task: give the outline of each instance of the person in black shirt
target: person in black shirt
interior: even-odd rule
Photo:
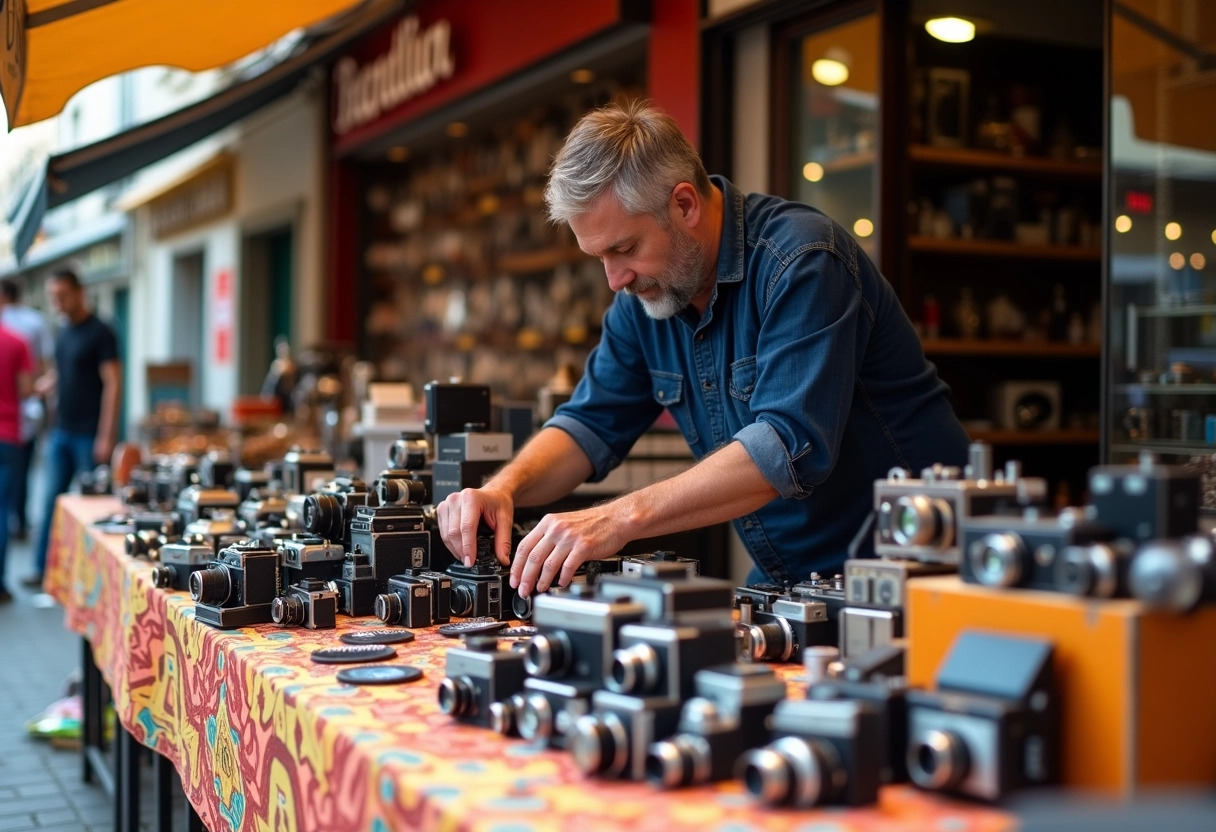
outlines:
[[[42,527],[36,550],[36,572],[23,582],[28,586],[41,586],[57,495],[66,492],[75,474],[101,463],[108,463],[115,446],[121,389],[121,368],[116,337],[111,329],[94,316],[88,307],[78,276],[70,269],[64,268],[55,272],[47,282],[47,297],[63,319],[56,338],[53,369],[38,380],[37,389],[43,395],[57,393],[57,406],[46,448],[48,466],[47,491]]]

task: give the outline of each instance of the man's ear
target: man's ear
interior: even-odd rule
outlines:
[[[672,221],[690,230],[694,228],[699,224],[702,213],[702,198],[691,183],[681,182],[674,187],[669,204],[669,214]]]

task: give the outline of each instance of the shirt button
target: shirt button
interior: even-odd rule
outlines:
[[[709,381],[703,381],[703,388],[705,391],[709,391],[713,389],[713,382]]]
[[[705,337],[704,333],[697,333],[696,338],[697,342],[703,341]]]

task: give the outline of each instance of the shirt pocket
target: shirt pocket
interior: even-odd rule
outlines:
[[[756,356],[750,356],[731,363],[729,379],[729,391],[732,397],[743,402],[750,401],[755,387],[757,374],[756,363]]]
[[[690,445],[698,441],[699,436],[693,422],[689,406],[684,395],[684,375],[663,371],[651,370],[652,394],[655,402],[664,407],[670,412]]]

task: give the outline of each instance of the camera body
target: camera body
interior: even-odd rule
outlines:
[[[729,620],[733,591],[732,585],[727,581],[699,576],[689,578],[686,564],[655,559],[642,564],[641,572],[636,574],[625,573],[600,575],[595,585],[595,592],[600,598],[611,600],[627,598],[645,608],[645,620],[687,624],[694,626],[718,626]]]
[[[961,632],[937,671],[935,691],[909,690],[907,770],[913,783],[924,789],[961,795],[996,802],[1018,788],[1055,783],[1059,775],[1059,704],[1051,643],[1044,640],[969,631]]]
[[[1216,600],[1216,545],[1210,535],[1194,535],[1180,540],[1151,541],[1139,547],[1132,558],[1128,580],[1132,594],[1148,607],[1183,613],[1193,611],[1201,602]]]
[[[619,642],[619,632],[625,626],[643,621],[645,610],[641,605],[628,600],[615,601],[568,591],[560,594],[542,594],[535,597],[532,622],[538,631],[527,644],[525,651],[526,666],[530,676],[585,684],[593,690],[601,688],[612,673],[614,652]]]
[[[620,560],[621,564],[620,573],[628,575],[642,575],[646,565],[656,562],[673,563],[680,564],[684,567],[687,577],[694,578],[700,576],[700,563],[697,559],[678,556],[672,551],[664,550],[658,550],[652,553],[643,553],[621,556]]]
[[[280,554],[284,585],[307,579],[330,581],[340,576],[345,554],[340,544],[334,543],[316,535],[295,533],[289,539],[279,542],[277,548]]]
[[[737,609],[747,605],[753,612],[771,612],[771,605],[778,600],[789,599],[793,597],[789,588],[775,584],[764,583],[734,587],[734,593],[733,606]]]
[[[584,774],[610,779],[626,779],[638,781],[645,779],[647,754],[654,743],[672,735],[678,727],[681,708],[680,699],[663,696],[635,696],[600,690],[591,695],[592,713],[578,718],[567,741],[576,765]]]
[[[348,529],[350,550],[364,552],[368,555],[381,592],[386,589],[388,578],[414,568],[430,567],[431,535],[425,528],[424,512],[419,504],[381,506],[361,505],[356,509]]]
[[[267,471],[240,467],[235,470],[232,476],[232,487],[242,501],[249,500],[253,491],[265,494],[272,481]]]
[[[368,505],[369,495],[366,483],[359,478],[340,477],[328,482],[315,492],[306,495],[303,505],[302,523],[305,529],[310,533],[341,544],[347,549],[351,548],[351,524],[358,508]]]
[[[1008,465],[1004,476],[991,477],[990,462],[976,463],[979,458],[974,445],[967,478],[957,467],[936,465],[923,470],[920,478],[914,478],[905,469],[893,468],[885,480],[876,481],[874,487],[874,508],[876,520],[874,543],[877,556],[958,564],[961,554],[958,530],[961,523],[976,517],[997,513],[1019,504],[1042,502],[1046,495],[1046,482],[1040,478],[1022,478],[1016,462]]]
[[[438,435],[457,433],[468,423],[491,424],[491,394],[489,386],[450,382],[430,381],[424,385],[425,422],[424,429],[427,434]]]
[[[877,802],[880,777],[887,746],[876,709],[867,702],[840,700],[785,700],[776,705],[770,721],[773,741],[766,746],[746,752],[739,760],[746,791],[765,805],[805,808],[830,805],[863,806]]]
[[[432,611],[434,600],[432,596],[433,587],[430,580],[409,574],[401,574],[388,579],[385,593],[379,594],[374,601],[374,614],[386,624],[414,628],[429,627],[432,623]]]
[[[622,625],[617,636],[617,648],[612,654],[610,673],[605,679],[605,687],[613,692],[638,696],[670,697],[683,701],[692,694],[694,675],[708,667],[731,663],[735,658],[735,635],[733,626],[727,625],[714,628],[700,628],[655,622]]]
[[[463,647],[448,648],[446,659],[446,675],[439,687],[438,694],[440,709],[459,721],[491,728],[501,733],[508,733],[513,727],[502,718],[503,710],[500,706],[523,692],[526,675],[521,652],[511,650],[498,650],[496,637],[477,639],[469,639]]]
[[[879,728],[887,752],[880,778],[883,783],[907,782],[907,745],[908,737],[906,696],[909,689],[903,677],[877,677],[866,681],[858,681],[841,678],[828,678],[814,684],[807,689],[806,698],[814,700],[845,700],[867,702],[873,706],[878,716]]]
[[[1136,465],[1097,465],[1089,471],[1090,503],[1099,521],[1111,529],[1114,537],[1127,538],[1137,542],[1184,537],[1195,533],[1198,528],[1198,512],[1201,499],[1199,477],[1196,472],[1183,466],[1158,465],[1149,454],[1144,454]]]
[[[956,567],[950,564],[910,560],[878,559],[848,559],[844,566],[844,583],[847,606],[841,609],[838,620],[839,647],[842,658],[860,655],[876,647],[886,645],[903,636],[904,616],[908,580],[919,577],[943,574],[956,571]]]
[[[684,702],[676,735],[652,744],[648,750],[646,765],[647,778],[652,784],[669,789],[731,779],[739,756],[765,741],[768,736],[767,720],[778,703],[786,698],[786,685],[771,668],[763,665],[727,664],[698,671],[694,680],[696,695]]]
[[[196,602],[196,619],[220,629],[227,629],[271,622],[270,605],[280,593],[280,558],[276,550],[254,541],[241,541],[223,549],[207,568],[193,572],[188,579],[191,596]]]
[[[322,489],[336,477],[334,461],[328,453],[314,449],[303,449],[296,447],[287,452],[278,467],[278,471],[283,491],[288,494],[309,494]]]
[[[399,437],[389,447],[387,457],[387,465],[389,469],[416,471],[427,468],[430,455],[429,446],[425,435],[408,432],[402,432]]]
[[[227,450],[210,450],[198,460],[197,475],[199,484],[206,488],[213,489],[231,489],[236,468],[231,455]]]
[[[180,541],[163,545],[160,550],[160,564],[152,569],[152,581],[158,587],[180,591],[186,591],[189,587],[189,577],[192,572],[207,568],[217,554],[211,545],[201,542],[188,542],[184,539]]]
[[[376,597],[381,593],[369,556],[362,552],[346,552],[342,562],[340,576],[333,581],[334,587],[338,594],[338,610],[344,614],[354,617],[370,616],[374,614]]]
[[[510,620],[513,614],[515,591],[509,584],[510,571],[499,563],[493,551],[493,535],[483,525],[477,536],[477,555],[472,565],[466,566],[460,562],[453,562],[447,566],[446,573],[451,580],[451,615],[457,617],[491,617],[501,620]]]
[[[241,502],[236,492],[226,489],[208,488],[196,484],[185,487],[178,495],[176,502],[176,510],[183,525],[197,520],[215,516],[220,513],[235,516]]]
[[[808,646],[834,643],[835,630],[828,618],[827,606],[822,601],[808,600],[804,596],[790,599],[779,599],[772,602],[770,612],[749,612],[745,604],[741,609],[739,627],[744,637],[744,659],[757,662],[776,661],[801,661],[802,651]]]
[[[563,749],[567,747],[570,733],[576,720],[590,712],[592,694],[598,687],[584,680],[571,682],[564,679],[540,678],[531,676],[524,681],[523,704],[518,708],[517,727],[519,734],[525,739],[544,744],[550,748]]]
[[[283,527],[287,519],[287,502],[277,489],[266,488],[252,493],[244,498],[237,509],[237,515],[245,530],[251,534],[259,529],[270,526]]]
[[[211,546],[216,557],[223,548],[246,539],[236,518],[229,512],[225,511],[208,518],[202,518],[186,525],[183,531],[183,538],[196,542],[201,540]]]
[[[283,595],[275,598],[271,605],[271,618],[273,623],[283,626],[299,626],[311,629],[333,629],[336,625],[337,603],[338,595],[329,582],[314,578],[304,578],[287,587]]]
[[[1021,516],[990,516],[967,519],[962,525],[960,538],[963,556],[958,568],[963,581],[997,587],[1020,587],[1053,591],[1058,589],[1061,566],[1069,549],[1110,541],[1113,537],[1110,528],[1092,519],[1092,513],[1081,509],[1066,509],[1055,515],[1044,515],[1035,509],[1026,509]]]

